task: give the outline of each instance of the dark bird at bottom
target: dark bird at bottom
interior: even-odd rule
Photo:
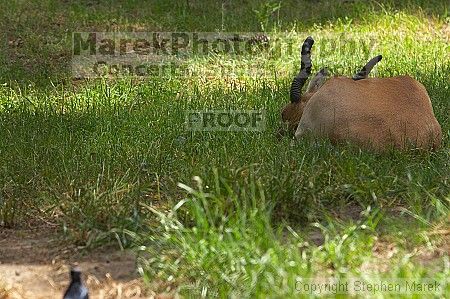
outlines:
[[[72,268],[70,272],[71,282],[64,295],[63,299],[89,299],[88,290],[81,280],[81,271],[79,268],[75,267],[76,268]]]

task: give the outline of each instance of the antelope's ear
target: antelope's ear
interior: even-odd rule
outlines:
[[[328,68],[322,68],[311,80],[308,86],[307,91],[308,92],[316,92],[325,82],[328,77],[329,73],[327,69]]]

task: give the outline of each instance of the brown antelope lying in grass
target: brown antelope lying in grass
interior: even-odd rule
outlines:
[[[299,139],[306,134],[327,137],[334,142],[347,141],[379,150],[385,150],[393,147],[401,149],[411,148],[432,149],[439,147],[442,137],[441,128],[434,115],[430,99],[424,86],[414,79],[408,76],[400,76],[389,78],[367,78],[373,66],[381,60],[381,55],[371,59],[363,69],[352,78],[342,77],[334,77],[327,80],[327,69],[320,70],[310,82],[306,92],[302,95],[301,90],[311,72],[311,65],[310,51],[314,42],[312,38],[308,37],[302,46],[301,67],[299,74],[295,77],[291,85],[290,98],[291,102],[282,109],[282,119],[291,131],[295,131],[295,138]]]

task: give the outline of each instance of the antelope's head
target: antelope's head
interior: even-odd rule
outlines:
[[[300,81],[298,75],[294,80],[291,87],[291,97],[290,95],[291,102],[284,106],[281,112],[281,117],[284,124],[286,125],[289,132],[294,132],[297,127],[300,120],[302,116],[304,108],[309,100],[325,82],[328,76],[328,72],[325,67],[318,72],[310,82],[304,94],[301,94],[302,85],[305,83]]]

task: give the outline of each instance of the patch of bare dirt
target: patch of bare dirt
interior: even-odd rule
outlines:
[[[428,237],[434,244],[430,247],[424,246],[417,248],[416,253],[416,260],[421,264],[425,266],[429,269],[432,269],[437,266],[436,263],[441,261],[442,257],[450,254],[450,214],[449,219],[445,222],[442,223],[433,230],[427,233]]]
[[[98,249],[87,253],[81,252],[73,245],[68,245],[57,236],[56,231],[48,228],[42,228],[31,230],[13,230],[0,228],[0,299],[45,298],[61,298],[69,282],[69,271],[70,265],[77,264],[82,269],[84,280],[89,289],[90,298],[158,298],[156,294],[144,288],[143,284],[136,271],[135,257],[133,253],[126,251],[120,251],[110,248]]]
[[[412,260],[413,262],[426,267],[428,271],[433,272],[435,269],[439,271],[442,266],[442,258],[450,253],[450,233],[448,229],[431,231],[428,235],[432,235],[439,234],[439,240],[435,240],[433,246],[423,246],[415,247],[410,250],[410,254],[412,254]],[[391,265],[391,259],[397,255],[399,251],[395,242],[390,242],[386,239],[382,238],[376,238],[376,241],[372,249],[373,255],[377,262],[369,261],[363,264],[361,268],[363,272],[388,272]]]
[[[392,262],[391,260],[399,251],[395,243],[377,238],[376,239],[372,249],[373,256],[377,262],[371,261],[364,262],[361,266],[361,271],[364,273],[388,272]]]

